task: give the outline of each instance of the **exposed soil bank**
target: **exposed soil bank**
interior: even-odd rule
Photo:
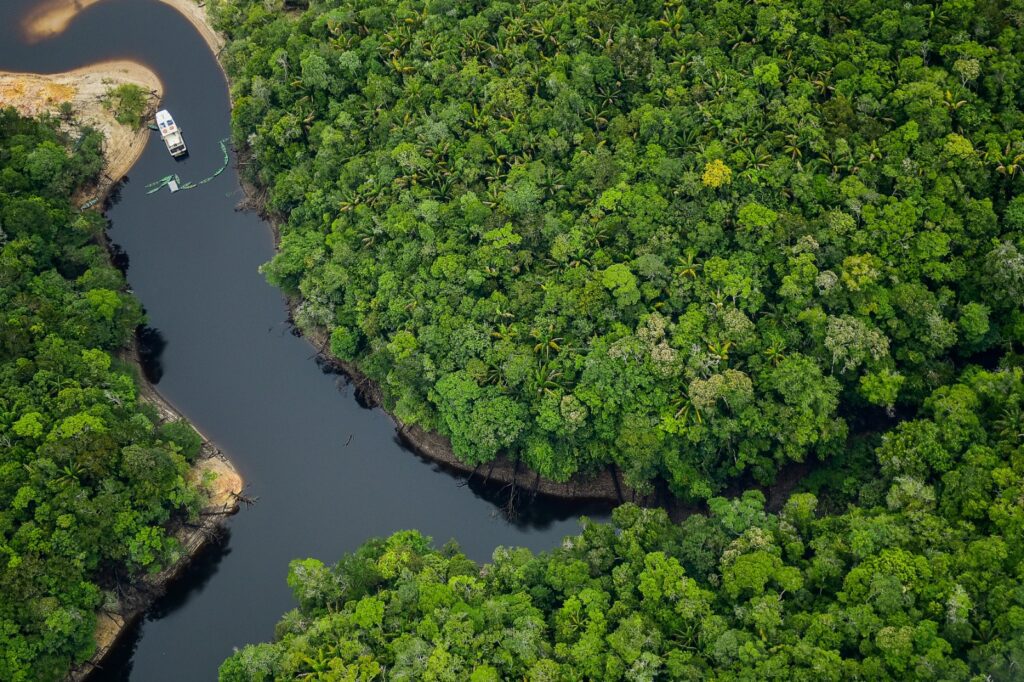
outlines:
[[[659,494],[642,495],[627,485],[620,471],[609,469],[592,476],[575,476],[563,483],[545,478],[522,463],[500,456],[491,462],[474,467],[466,464],[457,458],[448,438],[415,425],[407,425],[392,414],[388,413],[396,425],[399,436],[405,444],[423,456],[456,471],[467,473],[484,481],[510,485],[523,492],[565,499],[597,500],[615,503],[632,502],[647,506],[659,505],[669,507],[678,502]],[[382,391],[379,385],[370,379],[353,364],[333,356],[329,350],[329,335],[324,328],[299,329],[305,337],[316,347],[322,360],[350,378],[360,399],[368,406],[385,408]],[[288,298],[289,311],[293,313],[301,302],[296,298]],[[279,234],[275,225],[275,238]]]
[[[232,457],[261,498],[259,506],[229,520],[230,542],[212,542],[124,634],[93,679],[170,681],[209,679],[235,646],[268,639],[281,615],[295,604],[283,576],[289,560],[303,556],[337,557],[339,551],[354,551],[370,537],[386,536],[400,529],[417,528],[443,542],[454,537],[474,560],[487,560],[496,545],[525,546],[537,551],[557,545],[563,535],[575,532],[581,509],[603,519],[605,507],[565,504],[540,498],[512,519],[500,512],[497,491],[462,485],[442,468],[410,454],[397,440],[393,423],[380,412],[361,409],[339,376],[326,375],[312,362],[309,343],[286,332],[280,295],[256,270],[273,256],[273,239],[256,214],[231,213],[239,198],[234,168],[204,190],[173,195],[166,191],[147,196],[144,184],[173,170],[194,179],[222,162],[216,141],[230,135],[229,102],[224,76],[206,42],[173,8],[157,0],[112,0],[82,11],[63,34],[30,47],[21,37],[22,18],[45,0],[11,0],[0,6],[0,67],[14,71],[56,73],[112,59],[131,59],[149,66],[163,80],[165,102],[185,129],[191,155],[173,162],[156,139],[147,147],[109,207],[110,239],[121,247],[130,286],[146,307],[155,336],[148,362],[159,391]],[[134,576],[104,574],[104,588],[120,591]],[[115,631],[127,619],[122,612],[104,621]]]
[[[592,476],[577,475],[565,482],[549,480],[520,462],[501,456],[492,461],[475,467],[467,465],[456,457],[448,438],[415,425],[407,425],[395,416],[388,413],[396,425],[399,437],[406,445],[424,457],[437,462],[449,469],[478,477],[483,481],[509,485],[519,492],[565,499],[606,501],[615,504],[631,502],[644,506],[664,508],[676,521],[704,510],[703,504],[687,504],[670,493],[663,481],[656,481],[652,494],[642,494],[627,485],[621,472],[613,466]],[[329,335],[325,329],[300,329],[304,337],[314,345],[322,362],[338,370],[350,378],[361,401],[368,406],[385,408],[382,389],[351,363],[333,356],[329,349]],[[759,489],[765,494],[767,509],[778,511],[810,469],[808,463],[790,462],[779,471],[773,484],[765,487],[753,481],[736,482],[720,494],[734,498],[747,489]],[[289,297],[288,304],[292,319],[301,299]],[[275,240],[280,235],[275,224]],[[246,186],[247,193],[253,188]]]
[[[39,4],[37,8],[26,17],[22,25],[25,36],[29,42],[36,42],[62,33],[79,13],[102,0],[48,0]],[[211,26],[206,16],[205,4],[201,5],[191,0],[158,0],[174,8],[194,26],[216,55],[223,47],[226,41]]]
[[[48,75],[0,71],[0,105],[14,107],[23,115],[33,117],[46,113],[58,115],[60,104],[70,103],[73,109],[72,121],[64,126],[73,133],[75,128],[88,126],[97,129],[105,135],[104,155],[106,162],[104,170],[108,185],[121,179],[140,157],[150,137],[150,131],[145,127],[137,129],[119,123],[111,110],[105,107],[102,100],[111,89],[124,84],[138,85],[150,94],[150,104],[153,108],[162,96],[163,86],[157,75],[143,65],[129,61],[107,61],[63,73]]]
[[[166,591],[167,587],[208,544],[216,539],[227,518],[238,511],[243,481],[229,460],[206,436],[200,433],[203,441],[199,455],[189,474],[190,481],[200,487],[206,495],[206,502],[196,522],[176,521],[170,532],[182,546],[182,553],[178,560],[158,573],[142,576],[121,592],[114,609],[99,611],[95,633],[96,652],[91,659],[73,668],[66,677],[68,681],[77,682],[86,678],[96,669],[133,623]],[[156,408],[161,422],[183,420],[183,416],[144,379],[139,371],[139,398]],[[128,359],[139,368],[137,351],[134,347]]]
[[[577,476],[564,483],[544,478],[521,463],[502,457],[479,467],[468,466],[456,457],[448,439],[438,434],[429,432],[416,425],[406,425],[392,415],[402,442],[421,455],[450,469],[479,477],[484,481],[509,485],[530,493],[565,499],[597,500],[619,503],[628,501],[646,505],[672,506],[672,499],[660,494],[643,495],[626,485],[622,475],[617,469],[608,469],[590,477]],[[42,5],[25,20],[23,27],[30,40],[39,40],[58,34],[66,28],[78,13],[101,0],[51,0]],[[303,333],[310,342],[319,348],[322,357],[349,377],[356,386],[362,400],[369,406],[384,408],[381,388],[362,374],[355,365],[331,356],[328,350],[326,329],[302,329]],[[211,27],[205,8],[190,0],[160,0],[176,9],[192,23],[215,54],[223,48],[226,40]],[[254,188],[246,185],[245,190],[251,199],[259,194]],[[251,205],[261,208],[262,201],[253,198]],[[273,226],[276,240],[278,231],[272,218],[268,218]],[[293,310],[298,301],[289,300],[289,308]]]
[[[448,439],[440,434],[427,431],[417,425],[408,425],[386,410],[380,386],[365,375],[353,363],[344,361],[332,355],[329,350],[329,332],[324,329],[299,329],[305,338],[316,347],[321,360],[345,374],[354,384],[359,397],[367,407],[381,407],[395,423],[398,434],[403,443],[422,456],[452,470],[479,477],[485,482],[510,485],[512,489],[562,499],[606,501],[615,504],[631,502],[646,506],[662,506],[675,518],[697,511],[698,507],[684,504],[670,493],[662,482],[656,482],[653,493],[643,494],[627,485],[621,472],[614,466],[589,476],[578,475],[565,482],[549,480],[520,462],[501,456],[486,464],[474,467],[466,464],[457,458]],[[213,29],[203,5],[198,5],[190,0],[159,0],[176,8],[195,25],[216,55],[226,44],[225,39]],[[265,212],[266,189],[252,186],[240,173],[239,178],[246,196],[239,208],[257,211],[272,225],[276,247],[281,239],[277,218]],[[804,469],[802,464],[795,463],[778,474],[776,485],[763,488],[770,506],[780,505],[792,490]],[[288,297],[287,302],[291,318],[300,302],[298,298]],[[65,5],[76,0],[53,0]],[[84,0],[92,3],[100,0]]]
[[[657,491],[653,494],[642,494],[628,486],[619,470],[610,468],[592,476],[575,476],[565,482],[549,480],[520,462],[501,456],[481,466],[470,466],[457,458],[448,438],[440,434],[428,431],[417,425],[407,425],[386,409],[381,387],[362,372],[355,364],[336,357],[329,351],[329,331],[322,328],[302,328],[295,322],[297,309],[301,302],[300,297],[286,296],[290,320],[306,340],[314,346],[321,361],[347,376],[355,388],[357,397],[366,407],[381,407],[395,424],[398,436],[405,445],[420,455],[455,471],[479,477],[484,482],[511,485],[514,490],[561,499],[605,501],[614,504],[632,502],[646,506],[662,506],[672,512],[673,507],[683,509],[678,500]],[[272,227],[276,250],[280,243],[279,219],[265,211],[266,190],[255,186],[240,174],[240,182],[247,198],[238,207],[259,212]]]
[[[199,553],[218,538],[229,517],[239,511],[244,481],[232,463],[210,439],[193,425],[202,440],[200,451],[187,479],[204,493],[205,503],[195,523],[176,518],[168,532],[181,544],[182,552],[176,561],[158,573],[144,575],[120,591],[115,607],[99,611],[94,636],[96,651],[90,659],[72,668],[65,679],[69,682],[78,682],[87,678],[98,668],[130,628],[167,589]],[[133,366],[136,372],[139,400],[155,407],[160,424],[187,419],[144,377],[137,339],[133,341],[131,348],[123,353],[121,359]],[[103,187],[100,197],[101,203],[117,183]],[[104,234],[103,246],[109,250],[110,245]]]
[[[154,108],[162,96],[163,86],[156,74],[140,64],[127,61],[108,61],[64,73],[50,75],[0,72],[0,104],[13,107],[26,116],[58,113],[61,103],[70,102],[74,112],[72,121],[64,127],[73,134],[76,128],[86,126],[101,130],[105,138],[103,179],[87,193],[102,201],[138,160],[150,139],[150,131],[145,126],[139,130],[118,123],[102,101],[108,90],[125,83],[138,85],[150,93],[150,104]],[[177,519],[168,531],[181,544],[182,552],[175,562],[158,573],[144,575],[119,592],[115,607],[98,612],[95,634],[96,650],[94,657],[70,670],[67,680],[83,680],[95,670],[134,621],[140,617],[198,553],[217,537],[228,516],[238,511],[243,482],[233,465],[207,437],[200,433],[203,442],[197,459],[189,473],[189,480],[204,492],[206,502],[196,522]],[[138,369],[139,398],[155,407],[161,423],[185,419],[143,376],[136,347],[123,358]],[[74,15],[65,13],[48,17],[44,26],[55,27],[57,19],[64,23],[46,35],[61,31]],[[92,3],[85,0],[79,3],[63,3],[77,12]],[[199,11],[194,5],[183,9]],[[172,5],[185,4],[167,1]]]

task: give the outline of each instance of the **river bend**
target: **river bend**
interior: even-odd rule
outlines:
[[[185,180],[200,180],[222,164],[218,140],[229,135],[229,105],[226,83],[214,56],[191,25],[168,6],[154,0],[107,0],[85,10],[60,36],[29,46],[18,33],[21,17],[34,6],[33,0],[8,0],[0,6],[0,70],[53,73],[111,59],[133,59],[153,69],[164,83],[164,103],[182,128],[191,153],[186,161],[175,163],[154,135],[108,213],[111,239],[127,253],[129,283],[165,344],[159,356],[159,390],[231,457],[258,503],[232,519],[228,541],[206,552],[121,644],[97,679],[142,681],[215,679],[218,664],[239,645],[272,639],[274,622],[294,604],[285,582],[288,561],[309,556],[332,562],[370,537],[415,527],[441,543],[454,536],[473,559],[487,560],[496,545],[522,545],[537,549],[552,547],[577,528],[575,514],[601,510],[538,500],[513,521],[501,514],[498,493],[473,487],[411,453],[397,441],[393,424],[383,411],[362,409],[341,377],[320,370],[311,345],[291,333],[282,296],[256,271],[274,252],[271,227],[255,215],[233,210],[243,196],[233,167],[200,189],[171,195],[167,190],[146,196],[144,185],[176,171]]]

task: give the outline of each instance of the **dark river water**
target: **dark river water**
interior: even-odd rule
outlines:
[[[228,541],[204,554],[118,649],[98,678],[144,680],[214,680],[219,663],[244,643],[269,640],[279,616],[295,606],[284,580],[290,559],[312,556],[332,562],[370,537],[416,527],[440,543],[454,537],[473,559],[487,560],[496,546],[516,544],[538,549],[551,547],[576,530],[578,513],[600,516],[602,510],[537,500],[512,520],[503,516],[500,492],[471,487],[399,445],[393,424],[382,411],[362,409],[340,377],[323,372],[314,361],[312,346],[290,333],[284,301],[256,270],[273,255],[271,228],[254,214],[234,212],[242,196],[234,169],[197,189],[172,195],[167,189],[146,196],[144,185],[176,171],[184,181],[204,178],[222,164],[218,140],[229,135],[229,105],[226,84],[213,55],[190,24],[172,9],[154,0],[109,0],[85,10],[62,35],[31,46],[19,36],[20,19],[35,3],[30,0],[0,0],[0,70],[59,72],[109,59],[130,59],[149,65],[165,83],[164,104],[177,119],[191,152],[188,159],[176,164],[155,135],[109,211],[111,239],[123,248],[129,260],[128,280],[166,344],[160,357],[159,391],[230,456],[259,502],[232,519]]]

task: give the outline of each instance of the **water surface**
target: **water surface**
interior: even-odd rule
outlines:
[[[61,36],[29,46],[18,35],[19,20],[35,4],[30,0],[8,0],[0,5],[0,70],[59,72],[109,59],[132,59],[153,68],[165,85],[164,103],[183,130],[191,154],[183,163],[172,160],[155,134],[109,212],[111,238],[128,254],[128,282],[147,310],[149,322],[163,341],[158,389],[231,457],[258,503],[232,519],[228,542],[205,553],[119,649],[98,678],[144,680],[214,680],[218,664],[238,645],[271,639],[276,619],[294,605],[284,580],[289,559],[312,556],[331,562],[368,538],[416,527],[440,543],[455,537],[472,558],[486,561],[496,545],[523,545],[538,549],[550,547],[577,529],[576,514],[598,510],[538,500],[513,521],[501,514],[501,493],[467,485],[401,447],[387,414],[361,408],[341,377],[320,371],[311,345],[290,333],[283,298],[256,271],[274,251],[270,227],[255,215],[233,210],[242,197],[234,168],[198,189],[172,195],[166,190],[146,196],[144,185],[176,171],[185,181],[202,179],[222,164],[218,140],[229,135],[229,105],[225,81],[213,55],[190,24],[169,7],[153,0],[109,0],[85,10]]]

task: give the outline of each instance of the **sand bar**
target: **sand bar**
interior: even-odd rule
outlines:
[[[46,0],[38,5],[32,12],[27,15],[22,24],[25,37],[30,42],[36,42],[50,38],[63,32],[79,13],[101,0]],[[204,4],[197,3],[192,0],[159,0],[175,9],[193,24],[215,55],[224,47],[225,41],[212,27],[209,21]]]
[[[130,61],[112,61],[99,63],[64,73],[48,75],[0,71],[0,105],[15,107],[22,115],[34,117],[44,113],[57,115],[61,104],[67,102],[72,104],[74,125],[94,127],[105,135],[105,174],[115,181],[124,176],[142,153],[150,137],[150,132],[144,125],[140,130],[117,122],[113,113],[103,105],[102,99],[112,88],[128,83],[138,85],[150,94],[150,106],[154,109],[162,95],[163,86],[156,74],[144,66]]]

